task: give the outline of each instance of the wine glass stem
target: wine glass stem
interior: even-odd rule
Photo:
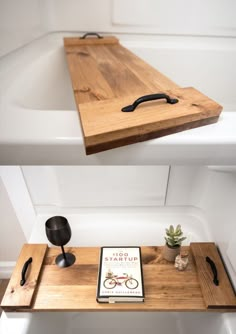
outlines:
[[[66,259],[67,261],[65,253],[64,248],[65,247],[61,246],[63,256],[66,262]]]

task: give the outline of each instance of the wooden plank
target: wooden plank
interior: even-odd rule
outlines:
[[[32,308],[32,312],[41,311],[124,311],[175,311],[179,310],[186,311],[202,311],[206,310],[197,276],[195,267],[190,254],[190,263],[186,271],[182,272],[176,270],[173,264],[164,260],[156,261],[161,252],[162,247],[142,247],[143,257],[143,264],[145,291],[145,302],[138,304],[126,304],[126,303],[110,305],[96,303],[96,295],[99,255],[100,251],[99,248],[70,248],[66,251],[71,251],[76,257],[76,261],[74,265],[70,267],[61,269],[55,265],[55,257],[58,253],[58,248],[50,248],[47,254],[37,290]]]
[[[75,261],[75,265],[97,265],[98,263],[99,256],[100,252],[100,249],[95,247],[67,247],[66,250],[71,253],[75,255],[76,259]],[[42,264],[47,265],[54,266],[58,269],[60,274],[60,268],[58,268],[55,262],[56,257],[58,256],[60,250],[56,247],[50,247],[48,250],[47,255],[44,259],[44,263]]]
[[[47,249],[47,244],[25,244],[23,247],[12,275],[4,296],[1,305],[1,306],[5,311],[9,308],[15,308],[19,307],[30,308],[32,300],[38,280],[44,257]],[[22,286],[20,285],[22,269],[25,263],[32,256],[32,262],[29,267],[26,273],[26,283]]]
[[[73,87],[74,93],[76,93],[81,103],[98,101],[101,100],[111,99],[115,97],[114,93],[106,80],[102,74],[97,67],[96,62],[89,54],[85,46],[80,53],[74,54],[74,53],[67,55],[68,60],[69,64],[69,68],[71,73]]]
[[[4,296],[6,289],[9,283],[9,279],[3,279],[1,280],[0,281],[0,304],[1,304],[3,296]],[[0,306],[0,315],[1,317],[2,310]]]
[[[112,52],[113,48],[120,50],[121,46],[119,45],[111,45],[107,46],[101,46],[98,48],[92,47],[92,46],[88,48],[88,52],[93,58],[96,62],[96,66],[103,75],[106,80],[109,84],[113,92],[115,97],[119,98],[131,94],[147,94],[150,92],[150,88],[147,84],[143,77],[138,77],[136,73],[127,66],[128,62],[123,61]]]
[[[46,253],[36,289],[30,307],[21,306],[19,307],[12,306],[4,309],[7,311],[28,311],[32,312],[47,311],[155,311],[200,311],[215,310],[219,311],[219,309],[207,309],[204,301],[201,287],[199,281],[195,263],[191,252],[189,252],[189,264],[185,271],[178,271],[173,264],[168,262],[161,256],[163,247],[142,247],[142,257],[144,278],[145,294],[145,302],[131,304],[127,303],[107,304],[101,304],[96,302],[96,295],[98,268],[100,249],[97,247],[66,248],[65,250],[73,253],[76,257],[76,261],[72,266],[65,268],[58,267],[55,263],[55,258],[60,252],[59,247],[51,247]],[[221,311],[229,310],[225,304],[221,309]],[[184,246],[184,252],[188,252],[189,248]],[[229,311],[236,311],[236,306]]]
[[[132,94],[142,95],[150,93],[150,91],[159,91],[164,89],[171,89],[179,87],[169,79],[124,48],[120,44],[108,45],[86,45],[80,44],[73,48],[73,52],[68,48],[69,40],[68,40],[65,47],[74,93],[78,95],[78,99],[76,98],[78,109],[80,104],[88,102],[92,102],[117,97],[128,96]],[[77,39],[73,39],[71,43],[76,43]],[[98,93],[101,89],[101,94]]]
[[[125,63],[116,58],[110,51],[110,46],[101,46],[97,47],[91,46],[80,46],[79,50],[75,53],[71,53],[67,54],[68,65],[71,75],[72,83],[77,105],[88,102],[93,102],[121,97],[129,94],[130,89],[132,89],[132,94],[147,94],[150,92],[149,85],[146,85],[145,80],[139,78],[127,67]],[[129,83],[129,87],[127,87],[127,83]]]
[[[231,308],[236,309],[236,299],[235,294],[228,277],[223,264],[220,256],[216,247],[214,243],[191,243],[191,250],[193,254],[195,260],[198,273],[198,277],[201,287],[205,303],[208,309],[217,308]],[[211,269],[209,265],[206,261],[207,256],[214,261],[217,269],[219,282],[218,286],[213,283],[213,274]]]
[[[120,45],[118,41],[106,44],[100,39],[89,38],[90,42],[83,44],[79,38],[65,39],[65,48],[77,107],[80,117],[84,139],[86,154],[91,154],[114,148],[163,136],[193,128],[214,123],[218,120],[222,107],[218,104],[192,88],[181,89],[172,81],[128,50]],[[155,102],[140,106],[134,113],[122,113],[120,108],[133,103],[138,97],[154,93],[165,93],[169,95],[178,97],[179,103],[172,105],[168,105],[164,102]]]
[[[134,95],[116,99],[97,102],[95,107],[94,103],[81,104],[79,109],[80,117],[83,129],[86,149],[87,154],[95,153],[116,147],[122,146],[162,136],[167,134],[179,132],[187,129],[216,122],[220,114],[222,107],[193,88],[180,88],[166,92],[169,96],[180,99],[178,103],[173,105],[167,104],[164,100],[154,101],[140,105],[134,112],[128,113],[121,112],[121,108],[132,103],[140,96]],[[96,107],[96,113],[94,109]]]
[[[84,39],[82,39],[79,37],[72,37],[64,38],[64,45],[65,47],[69,52],[75,50],[76,47],[82,45],[104,45],[115,44],[119,43],[118,39],[116,37],[112,36],[106,36],[102,38],[92,37],[88,37]]]
[[[150,91],[164,91],[178,88],[180,87],[169,78],[164,75],[158,70],[153,68],[152,66],[145,62],[127,49],[120,45],[113,45],[108,47],[107,47],[113,55],[133,73],[136,75],[137,79],[143,81]],[[128,91],[130,91],[130,87],[126,84]]]

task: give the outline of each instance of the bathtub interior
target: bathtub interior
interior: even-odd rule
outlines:
[[[13,103],[19,107],[24,109],[43,110],[76,110],[76,107],[72,88],[65,54],[63,46],[59,46],[45,53],[44,52],[29,65],[25,69],[18,77],[10,89],[10,98],[12,98]]]
[[[204,46],[200,45],[193,45],[186,42],[185,47],[183,47],[176,45],[170,49],[163,47],[157,49],[157,46],[153,47],[147,47],[133,46],[132,51],[153,66],[170,78],[181,87],[194,87],[223,106],[223,111],[232,111],[236,110],[236,97],[234,91],[236,71],[234,64],[235,62],[236,54],[235,50],[229,49],[232,47],[226,45],[222,48],[219,43],[217,46],[214,42],[209,41],[209,44]]]
[[[66,313],[62,312],[56,312],[54,313],[36,313],[32,314],[24,313],[4,313],[1,319],[1,324],[3,333],[36,334],[46,333],[55,334],[75,334],[79,333],[88,334],[105,334],[112,333],[116,334],[125,333],[136,334],[140,333],[153,334],[196,334],[200,333],[215,334],[223,334],[230,333],[227,328],[227,322],[222,314],[216,313],[204,313],[152,312],[97,312],[93,313],[83,312],[79,313],[71,312]]]
[[[201,212],[194,208],[180,208],[176,207],[172,208],[147,208],[95,208],[81,208],[74,214],[70,213],[69,210],[65,210],[62,215],[66,217],[70,224],[72,232],[72,237],[66,246],[73,247],[99,247],[108,245],[113,246],[120,246],[121,240],[123,245],[137,246],[137,244],[146,246],[151,245],[163,245],[163,234],[167,225],[174,224],[181,224],[183,230],[186,238],[182,245],[187,245],[191,242],[204,241],[212,241],[213,238],[204,220],[201,216]],[[45,233],[45,223],[48,218],[58,214],[58,210],[53,209],[50,213],[42,213],[37,215],[37,221],[32,231],[29,241],[31,243],[48,243]]]

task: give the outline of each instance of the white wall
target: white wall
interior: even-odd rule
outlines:
[[[14,209],[5,187],[0,176],[0,214],[1,220],[0,227],[1,225],[0,240],[0,261],[15,261],[21,249],[22,244],[26,242],[26,239],[22,230]]]
[[[47,22],[47,11],[44,6],[46,1],[42,0],[22,0],[18,1],[12,0],[1,0],[0,3],[0,57],[10,52],[15,49],[20,47],[27,43],[28,43],[42,35],[46,32]]]
[[[53,31],[94,31],[110,32],[153,33],[157,34],[180,35],[231,36],[235,36],[235,30],[236,26],[235,19],[236,5],[234,0],[204,0],[206,1],[184,0],[175,1],[169,0],[99,0],[89,0],[85,1],[81,0],[72,0],[69,2],[66,0],[50,0],[47,5],[47,9],[49,13],[50,30]]]
[[[216,171],[212,170],[208,172],[208,177],[207,181],[203,186],[203,190],[198,205],[204,210],[213,238],[218,246],[232,280],[232,281],[236,289],[236,239],[235,241],[236,227],[235,221],[236,213],[236,172],[227,172],[218,170]]]
[[[11,264],[11,261],[16,261],[23,244],[28,240],[36,221],[36,217],[34,209],[20,167],[14,166],[0,166],[0,224],[1,228],[0,237],[0,278],[9,276],[14,264]]]
[[[204,166],[170,166],[170,174],[167,194],[166,205],[171,206],[194,206],[199,207],[199,202],[202,195],[203,188],[207,184],[208,174],[208,168]]]
[[[179,36],[200,36],[235,37],[236,33],[236,24],[235,20],[236,4],[235,0],[207,0],[203,1],[187,0],[174,1],[170,0],[98,0],[69,0],[23,0],[19,1],[11,0],[0,0],[0,37],[1,43],[0,48],[1,54],[8,52],[17,47],[18,47],[47,32],[64,31],[91,31],[121,33]]]
[[[226,172],[223,167],[221,171],[217,166],[216,170],[203,166],[190,167],[188,166],[171,166],[166,205],[171,206],[179,205],[180,206],[186,205],[193,206],[200,208],[205,216],[209,226],[209,229],[214,240],[218,243],[228,245],[230,239],[236,232],[236,226],[235,222],[236,212],[236,171]]]
[[[219,243],[224,244],[228,243],[231,238],[232,234],[236,233],[236,226],[235,222],[236,212],[236,172],[234,171],[225,172],[225,168],[216,167],[216,170],[202,166],[191,167],[187,166],[171,166],[170,173],[169,183],[166,202],[167,206],[173,206],[177,205],[181,206],[186,205],[194,206],[200,208],[204,213],[214,240]]]
[[[169,166],[70,166],[47,166],[43,167],[39,166],[24,166],[22,168],[25,180],[31,196],[32,201],[36,209],[43,206],[46,207],[54,206],[67,208],[88,207],[106,207],[110,206],[114,207],[121,206],[155,206],[164,205],[168,180]]]
[[[236,212],[236,172],[230,173],[222,171],[210,171],[207,183],[204,187],[204,190],[200,199],[199,200],[199,205],[204,210],[213,238],[217,243],[226,262],[227,267],[231,269],[230,264],[232,265],[232,275],[234,275],[234,282],[236,285],[236,253],[235,255],[236,243],[235,237],[236,231],[236,226],[235,222]]]

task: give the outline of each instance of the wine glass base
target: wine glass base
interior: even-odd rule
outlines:
[[[71,266],[75,261],[76,259],[74,255],[70,253],[65,253],[66,260],[63,255],[63,254],[58,255],[55,261],[58,266],[62,268]]]

